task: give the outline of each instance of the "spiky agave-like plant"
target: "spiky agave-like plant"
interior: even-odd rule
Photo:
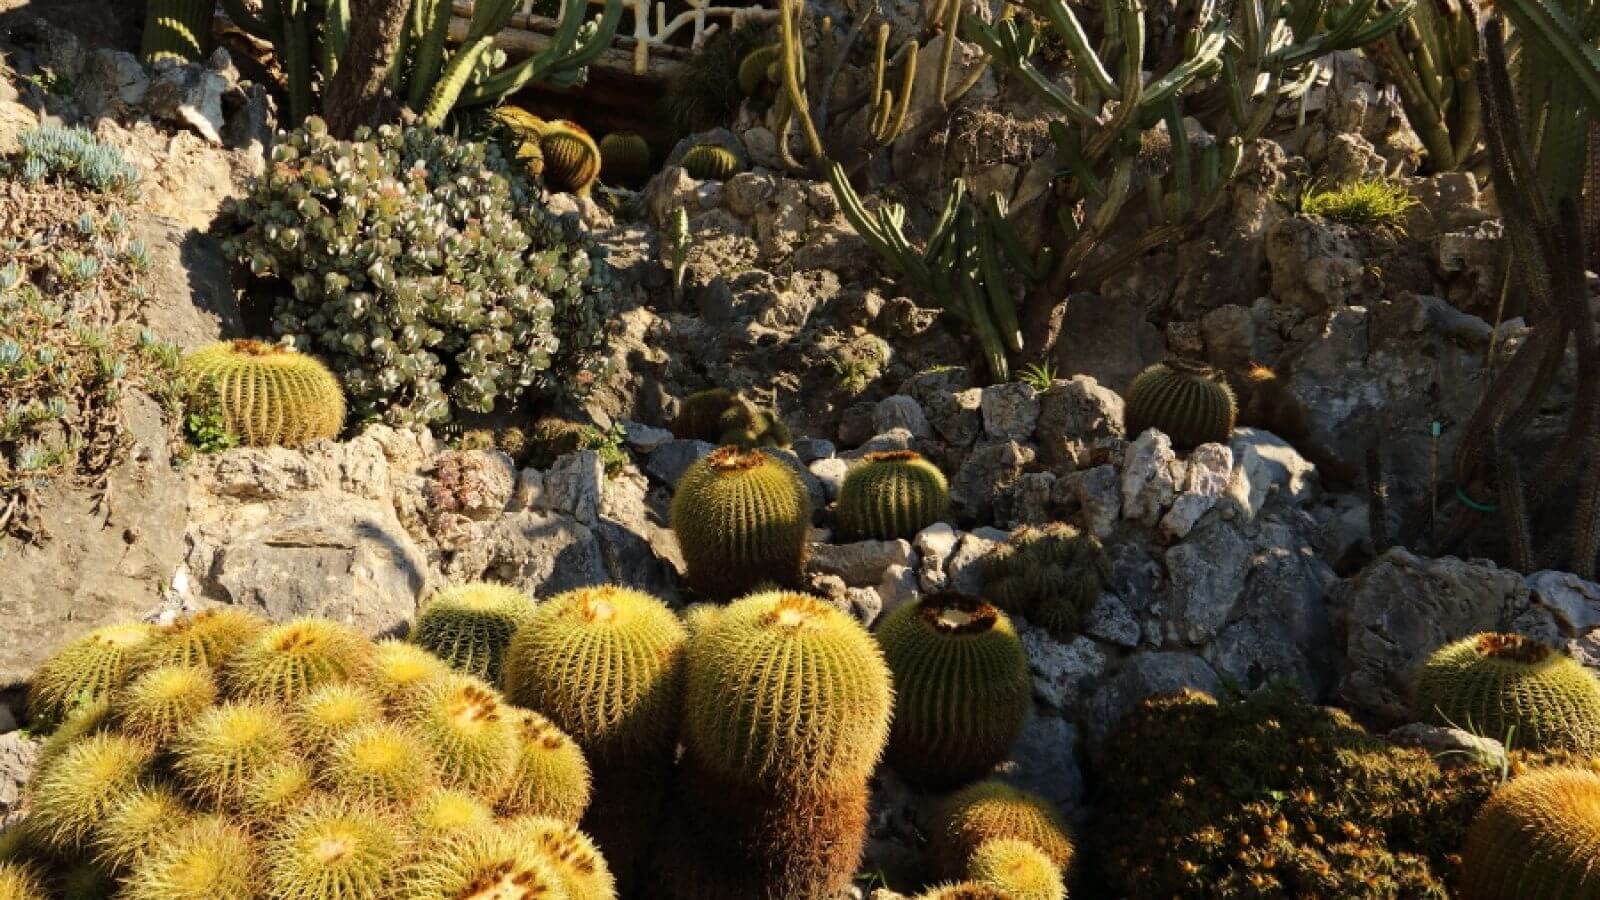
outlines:
[[[898,771],[914,784],[941,786],[959,784],[983,775],[1004,758],[1019,734],[1032,704],[1032,684],[1026,653],[1009,619],[993,605],[965,594],[941,591],[895,609],[875,632],[894,678],[896,702],[887,758]]]
[[[177,619],[168,625],[160,627],[156,636],[136,654],[134,664],[139,670],[163,666],[201,666],[215,670],[219,669],[234,652],[250,642],[266,629],[267,623],[256,615],[242,610],[221,607],[208,609]]]
[[[598,146],[602,161],[602,170],[622,178],[642,177],[650,172],[651,152],[649,144],[641,134],[623,131],[609,133],[599,141]]]
[[[354,728],[333,742],[327,753],[326,765],[320,772],[320,780],[336,795],[375,798],[390,806],[403,807],[423,796],[439,782],[439,772],[433,753],[419,735],[403,725],[390,722],[381,722]]]
[[[393,897],[397,872],[407,856],[399,822],[380,808],[352,798],[317,797],[293,811],[273,829],[262,847],[268,895],[279,900],[363,900]]]
[[[251,900],[260,896],[261,862],[256,841],[246,829],[222,816],[204,816],[191,823],[162,834],[140,858],[117,896],[129,900]]]
[[[1468,831],[1463,857],[1461,896],[1467,900],[1550,900],[1600,897],[1600,871],[1593,863],[1600,844],[1600,775],[1582,768],[1550,768],[1518,777],[1497,791],[1484,806]]]
[[[452,674],[425,687],[407,707],[397,713],[399,719],[413,728],[433,754],[444,786],[473,792],[491,802],[497,802],[508,787],[518,761],[519,739],[511,712],[503,703],[498,692],[480,680],[463,674]]]
[[[909,539],[947,514],[949,507],[948,482],[937,467],[913,450],[868,453],[863,462],[848,471],[841,486],[836,514],[844,537],[851,539]]]
[[[681,164],[691,177],[700,180],[711,180],[724,181],[743,170],[737,156],[725,147],[712,143],[702,143],[692,147],[682,156]]]
[[[687,565],[689,582],[698,592],[715,599],[729,599],[765,583],[783,586],[798,584],[803,566],[811,515],[809,494],[798,476],[787,464],[760,452],[723,447],[691,466],[679,482],[671,505],[671,523]]]
[[[187,725],[213,706],[218,696],[216,681],[210,669],[194,666],[160,666],[135,677],[112,694],[112,705],[116,727],[123,733],[154,745],[163,745],[174,737]]]
[[[977,849],[992,840],[1008,838],[1022,840],[1038,848],[1061,870],[1065,870],[1075,853],[1067,823],[1048,800],[999,781],[990,780],[977,783],[952,794],[941,802],[934,815],[929,850],[930,861],[935,868],[956,877],[965,871]]]
[[[125,680],[135,654],[155,636],[155,628],[146,624],[130,623],[110,625],[95,629],[71,641],[44,661],[34,674],[29,688],[27,702],[29,718],[35,723],[48,726],[59,723],[76,707],[106,697]]]
[[[184,729],[173,744],[174,758],[172,767],[186,793],[197,802],[212,808],[231,809],[243,802],[250,780],[267,767],[293,758],[295,743],[293,735],[279,708],[265,703],[231,702],[209,710]]]
[[[533,614],[534,605],[525,593],[511,586],[490,582],[474,582],[448,588],[435,596],[421,610],[409,636],[412,642],[430,651],[459,671],[479,677],[492,684],[499,683],[502,656],[515,631]]]
[[[371,663],[360,679],[360,683],[371,690],[390,708],[400,708],[410,703],[429,685],[448,676],[452,671],[448,665],[424,649],[403,641],[389,639],[378,642],[371,655]]]
[[[581,749],[571,738],[544,716],[531,710],[511,709],[509,713],[514,723],[518,738],[517,762],[498,806],[500,813],[507,816],[534,815],[549,817],[574,825],[580,821],[589,804],[592,784],[590,770]]]
[[[587,196],[601,173],[601,151],[581,125],[565,120],[555,120],[543,124],[539,145],[543,160],[543,174],[546,185],[553,191],[566,192]]]
[[[1060,868],[1042,850],[1025,840],[1014,838],[1002,838],[984,842],[973,853],[968,865],[968,875],[973,881],[1003,890],[1011,900],[1065,900],[1067,894]]]
[[[336,682],[322,685],[300,698],[289,709],[289,720],[303,753],[309,757],[317,757],[334,743],[354,729],[379,723],[383,718],[382,702],[364,685],[352,682]]]
[[[88,845],[109,812],[140,787],[149,774],[156,755],[149,745],[121,735],[102,733],[83,738],[61,752],[59,757],[33,779],[28,788],[29,832],[50,848],[69,855]]]
[[[248,446],[300,446],[316,439],[337,437],[345,421],[345,398],[338,380],[319,359],[288,347],[249,340],[220,342],[194,351],[185,358],[182,369],[197,382],[197,402],[215,404],[229,433]]]
[[[532,847],[551,868],[561,884],[567,900],[616,900],[618,895],[615,880],[604,857],[589,836],[573,825],[553,818],[540,816],[521,816],[504,823],[506,830],[519,842]]]
[[[1538,750],[1567,750],[1590,754],[1600,747],[1600,686],[1584,666],[1548,646],[1515,634],[1483,633],[1440,648],[1425,661],[1414,679],[1415,711],[1420,717],[1502,739],[1510,738],[1517,746]]]
[[[558,876],[535,849],[506,831],[491,827],[463,832],[440,840],[429,853],[418,854],[401,873],[395,894],[403,900],[435,900],[439,898],[504,898],[508,900],[567,900]]]
[[[195,819],[195,813],[172,789],[159,785],[143,785],[126,794],[113,805],[98,828],[94,843],[94,857],[113,872],[124,872],[173,831],[182,828]]]
[[[1127,435],[1134,440],[1147,429],[1155,428],[1168,435],[1174,446],[1181,451],[1187,451],[1205,443],[1227,444],[1237,419],[1237,406],[1233,392],[1221,371],[1200,363],[1174,358],[1147,368],[1134,380],[1127,393],[1124,415]]]
[[[224,670],[224,691],[230,698],[291,704],[321,685],[352,680],[362,675],[370,664],[371,643],[349,626],[323,619],[303,618],[270,628],[236,652]]]

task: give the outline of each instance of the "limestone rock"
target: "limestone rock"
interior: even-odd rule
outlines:
[[[1021,382],[1010,382],[982,388],[980,396],[980,408],[985,432],[988,437],[995,440],[1026,441],[1032,436],[1041,412],[1040,396],[1033,386]]]
[[[1158,522],[1162,514],[1171,504],[1184,477],[1184,463],[1178,458],[1167,435],[1151,428],[1139,436],[1127,448],[1121,477],[1122,517],[1153,526]]]
[[[813,544],[806,566],[806,572],[839,576],[849,587],[871,587],[880,583],[891,566],[915,567],[915,557],[910,543],[904,540],[881,541],[870,540],[844,544]]]

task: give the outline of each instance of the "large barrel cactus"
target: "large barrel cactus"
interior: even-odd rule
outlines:
[[[601,173],[601,151],[586,131],[575,123],[564,120],[556,120],[543,124],[539,145],[543,160],[543,176],[548,187],[552,190],[587,196]]]
[[[916,452],[907,450],[868,453],[864,462],[850,469],[844,480],[839,493],[837,517],[843,536],[848,539],[909,539],[947,514],[949,506],[948,484],[942,472]]]
[[[1415,713],[1420,717],[1510,742],[1519,748],[1593,753],[1600,748],[1600,686],[1584,667],[1554,649],[1519,635],[1484,633],[1444,646],[1427,659],[1416,675],[1414,690]]]
[[[157,630],[149,625],[129,623],[106,626],[92,631],[72,641],[49,657],[36,672],[29,688],[27,704],[30,719],[39,724],[47,726],[59,723],[75,708],[105,697],[124,680],[136,655],[156,637]]]
[[[671,523],[688,568],[688,580],[695,590],[713,599],[729,599],[765,583],[781,586],[798,584],[802,571],[811,514],[809,495],[798,475],[787,465],[772,456],[729,446],[721,448],[693,465],[680,480],[671,506]]]
[[[479,677],[492,684],[499,683],[502,657],[516,630],[534,613],[534,604],[524,593],[510,586],[488,582],[475,582],[451,587],[439,593],[423,607],[411,630],[409,639],[447,662],[459,671]]]
[[[888,757],[894,768],[914,784],[940,786],[959,784],[983,775],[1004,758],[1020,732],[1032,703],[1032,685],[1026,652],[1008,618],[994,606],[970,596],[953,593],[936,593],[895,609],[875,632],[894,678],[896,704]]]
[[[1600,775],[1586,769],[1556,768],[1531,772],[1514,780],[1495,793],[1479,813],[1466,837],[1460,895],[1465,900],[1593,900],[1600,897],[1600,868],[1594,863],[1600,851]]]
[[[1237,419],[1237,406],[1233,392],[1221,371],[1202,364],[1182,359],[1174,359],[1150,367],[1136,377],[1127,394],[1125,408],[1125,433],[1133,440],[1148,429],[1154,428],[1166,434],[1178,450],[1187,451],[1205,443],[1227,444]]]
[[[344,426],[345,400],[337,378],[318,360],[287,347],[250,340],[237,340],[214,344],[191,353],[184,360],[183,369],[196,380],[201,402],[214,403],[228,432],[248,446],[281,445],[295,447],[320,438],[335,438]]]

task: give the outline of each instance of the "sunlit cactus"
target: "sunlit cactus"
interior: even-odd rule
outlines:
[[[289,720],[304,755],[315,757],[352,730],[380,722],[383,717],[383,705],[366,686],[350,682],[336,682],[318,687],[295,702],[289,710]]]
[[[150,772],[156,756],[150,746],[127,737],[113,734],[97,734],[82,739],[69,747],[30,783],[27,796],[30,832],[51,848],[69,855],[88,845],[107,816],[121,802],[136,791]]]
[[[1591,754],[1600,748],[1600,688],[1591,672],[1567,656],[1536,641],[1513,634],[1485,633],[1469,637],[1436,650],[1415,675],[1415,711],[1419,717],[1536,750],[1565,750]]]
[[[1467,834],[1460,894],[1466,900],[1562,900],[1600,897],[1600,870],[1595,867],[1596,848],[1600,848],[1600,775],[1586,769],[1554,768],[1532,772],[1517,778],[1498,790],[1481,810]]]
[[[1048,800],[998,781],[983,781],[958,791],[944,799],[935,811],[929,848],[930,860],[936,869],[957,877],[965,872],[975,852],[987,842],[998,839],[1019,839],[1039,848],[1058,869],[1065,870],[1075,854],[1066,821]]]
[[[178,619],[168,625],[160,627],[157,635],[136,654],[135,666],[140,669],[161,666],[202,666],[215,670],[221,668],[231,655],[266,629],[268,623],[252,613],[224,607],[206,609]]]
[[[250,340],[220,342],[193,352],[184,361],[184,371],[196,381],[200,393],[197,403],[214,403],[228,432],[244,444],[251,446],[279,445],[297,447],[320,438],[335,438],[344,427],[345,396],[337,378],[317,359],[287,347]]]
[[[605,858],[589,837],[572,824],[548,817],[524,816],[506,822],[506,828],[516,840],[533,848],[552,869],[565,893],[566,900],[616,900],[618,895],[616,885]]]
[[[545,123],[541,131],[540,148],[543,159],[543,178],[551,190],[587,196],[602,171],[600,150],[587,132],[575,123],[563,119]]]
[[[405,859],[407,850],[398,821],[376,807],[354,799],[338,798],[317,798],[292,812],[286,819],[274,825],[263,845],[266,894],[276,900],[367,900],[394,896],[397,872]]]
[[[688,568],[688,581],[699,592],[712,599],[729,599],[763,584],[786,586],[798,584],[804,562],[811,512],[810,499],[804,484],[790,466],[764,453],[725,446],[692,465],[678,483],[671,507],[671,524]]]
[[[395,807],[407,805],[424,795],[437,784],[439,776],[433,753],[420,736],[404,726],[392,723],[375,723],[354,728],[333,742],[327,753],[326,766],[321,770],[320,779],[336,795],[378,799]]]
[[[681,164],[691,177],[700,180],[726,180],[742,170],[740,162],[733,152],[720,145],[706,143],[696,145],[688,150],[682,158]]]
[[[98,827],[94,845],[94,857],[112,871],[124,872],[168,834],[183,827],[195,818],[195,812],[174,792],[165,786],[145,785],[129,792],[114,804]]]
[[[257,842],[246,829],[220,816],[208,816],[168,831],[155,841],[149,851],[141,856],[117,897],[121,900],[252,900],[260,896],[261,864]]]
[[[224,691],[230,698],[290,704],[324,684],[343,682],[361,676],[370,664],[371,644],[349,626],[322,619],[305,618],[272,627],[236,652],[224,670]]]
[[[239,702],[212,708],[185,728],[173,745],[175,756],[173,768],[186,793],[196,801],[213,808],[235,808],[242,802],[251,779],[270,765],[285,762],[293,757],[295,744],[293,734],[280,709],[266,704]]]
[[[476,795],[470,792],[436,788],[420,798],[412,808],[412,824],[423,840],[460,833],[492,825],[495,820],[494,811]]]
[[[949,508],[948,484],[942,472],[919,454],[909,450],[868,453],[863,462],[848,470],[839,492],[837,518],[844,537],[850,540],[873,539],[885,540],[910,539],[925,528],[945,517]]]
[[[479,677],[492,684],[499,683],[502,656],[517,628],[533,614],[534,605],[527,595],[511,586],[489,582],[477,582],[446,588],[423,606],[409,636],[411,641],[436,655],[459,671]]]
[[[155,745],[165,744],[215,703],[218,693],[215,678],[209,669],[193,666],[163,666],[141,673],[112,694],[112,705],[117,727],[122,733]]]
[[[409,643],[391,639],[379,642],[371,654],[371,664],[362,675],[360,683],[372,691],[389,707],[401,707],[411,701],[427,686],[448,676],[452,671],[448,665],[426,650]]]
[[[508,816],[533,815],[548,817],[574,825],[579,822],[589,804],[591,792],[590,770],[582,751],[572,739],[541,714],[529,710],[513,709],[509,711],[518,735],[517,762],[499,804],[500,814]]]
[[[458,674],[440,680],[423,689],[409,705],[398,713],[400,720],[412,727],[433,754],[444,786],[473,792],[492,802],[497,801],[508,787],[518,761],[519,739],[512,711],[503,705],[499,693],[476,678]]]
[[[51,655],[34,673],[28,692],[28,713],[31,720],[43,726],[58,724],[76,707],[106,697],[125,680],[134,657],[157,633],[153,626],[131,623],[105,626],[78,637]]]

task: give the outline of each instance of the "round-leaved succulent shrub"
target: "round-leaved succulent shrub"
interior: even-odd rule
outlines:
[[[347,142],[330,137],[323,122],[313,118],[277,146],[267,170],[235,208],[237,231],[227,242],[231,252],[278,293],[273,314],[274,330],[328,361],[344,381],[354,416],[401,425],[444,423],[460,412],[486,412],[528,390],[580,392],[597,378],[603,329],[612,307],[611,279],[605,263],[573,217],[555,216],[539,203],[535,189],[493,146],[463,141],[424,129],[384,127]]]

